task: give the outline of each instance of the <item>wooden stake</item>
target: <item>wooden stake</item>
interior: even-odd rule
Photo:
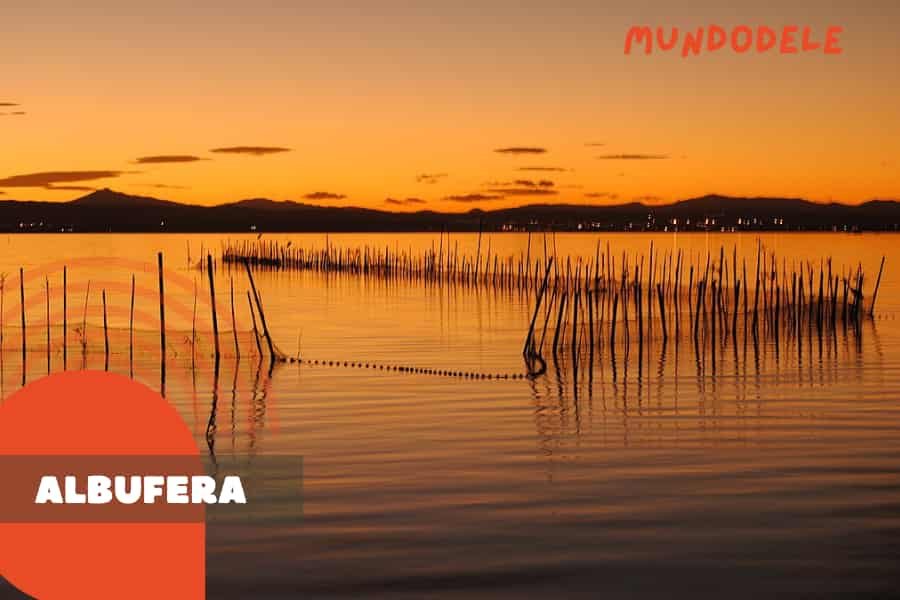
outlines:
[[[529,356],[532,352],[535,324],[548,283],[549,275],[552,263],[552,257],[547,265],[542,285],[537,297],[534,311],[524,346],[522,355]]]
[[[135,275],[133,274],[132,276],[130,302],[129,323],[129,364],[133,366],[134,344],[134,314],[135,292]]]
[[[259,312],[260,322],[262,326],[264,335],[267,342],[271,360],[274,361],[276,357],[275,356],[274,346],[271,339],[267,325],[264,313],[251,271],[248,262],[245,261],[244,265],[250,282],[257,310]]]
[[[212,264],[212,258],[210,254],[207,254],[207,269],[210,291],[211,310],[214,340],[214,349],[216,362],[220,359],[220,351],[218,325],[213,271]]]
[[[24,269],[20,266],[20,297],[21,319],[22,342],[21,349],[22,347],[23,373],[26,357],[27,348],[26,335],[26,317],[24,299]]]
[[[46,309],[46,346],[47,368],[48,375],[50,373],[51,353],[50,344],[51,340],[50,329],[50,301],[49,278],[45,276],[45,287]]]
[[[64,266],[63,271],[63,368],[66,369],[67,363],[67,267]]]
[[[885,262],[885,258],[883,255],[880,265],[879,272],[877,278],[875,287],[873,293],[869,314],[870,317],[874,317],[874,310],[881,279]]]
[[[106,292],[104,288],[102,292],[103,320],[104,334],[105,362],[105,370],[108,371],[109,365],[109,341],[108,332],[107,311]]]
[[[247,293],[247,297],[249,309],[252,321],[252,325],[254,337],[260,358],[261,360],[263,353],[259,337],[256,320],[255,313],[251,296],[249,290]]]
[[[161,362],[161,381],[165,383],[166,365],[166,341],[165,318],[164,283],[163,266],[163,253],[158,251],[158,273],[159,295],[160,332]]]

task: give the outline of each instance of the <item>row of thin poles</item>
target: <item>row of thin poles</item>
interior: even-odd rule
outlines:
[[[689,334],[696,343],[699,336],[726,341],[739,335],[757,340],[760,335],[772,335],[777,343],[783,334],[799,333],[802,326],[821,334],[840,323],[858,325],[864,317],[872,318],[885,263],[883,257],[870,302],[866,310],[863,291],[865,279],[861,265],[837,272],[830,258],[789,264],[758,242],[755,264],[750,264],[751,280],[746,259],[738,260],[736,247],[727,257],[724,247],[706,254],[705,261],[689,263],[682,251],[660,252],[651,245],[648,256],[633,257],[623,254],[618,262],[608,249],[593,264],[577,262],[574,277],[549,291],[552,260],[548,261],[536,299],[523,353],[531,369],[539,371],[546,367],[543,359],[546,342],[555,361],[568,346],[575,364],[585,353],[592,357],[601,351],[607,341],[610,355],[614,359],[617,345],[627,350],[633,341],[640,349],[646,340],[680,338]],[[593,273],[586,284],[583,272],[594,268]]]
[[[246,271],[250,284],[247,297],[253,325],[253,332],[259,356],[263,357],[263,350],[257,325],[257,313],[271,362],[285,359],[277,354],[273,344],[260,297],[249,263],[245,263]],[[159,330],[161,379],[165,382],[167,345],[166,338],[166,313],[164,263],[163,252],[157,254],[159,302]],[[26,312],[24,268],[19,268],[19,290],[21,341],[21,352],[23,368],[23,384],[28,352],[28,320]],[[215,361],[218,366],[221,355],[215,288],[214,271],[212,267],[212,257],[208,254],[207,259]],[[68,354],[68,268],[64,266],[62,272],[62,299],[63,305],[62,346],[63,368],[67,368]],[[50,372],[52,348],[51,341],[51,298],[49,277],[45,277],[46,358],[48,374]],[[108,371],[110,354],[109,327],[106,289],[101,289],[105,366]],[[133,365],[134,345],[135,277],[132,273],[129,316],[129,363]],[[92,283],[88,281],[85,294],[84,313],[80,334],[83,355],[87,353],[87,309]],[[235,357],[241,357],[237,332],[233,280],[230,287],[231,314]],[[0,349],[3,342],[3,314],[6,278],[4,276],[0,282]],[[196,344],[196,296],[195,292],[192,332],[192,346]]]
[[[337,247],[326,241],[325,248],[296,246],[292,241],[284,242],[266,239],[227,241],[222,244],[221,263],[247,263],[259,269],[309,271],[323,273],[346,273],[368,277],[430,282],[446,282],[509,289],[535,289],[540,284],[549,256],[556,253],[548,250],[547,236],[543,240],[543,258],[539,257],[539,248],[533,248],[531,232],[529,233],[527,251],[516,256],[503,256],[492,248],[491,240],[479,232],[475,255],[468,255],[460,251],[458,239],[451,242],[450,234],[441,233],[430,249],[423,252],[380,246]],[[562,282],[573,286],[573,263],[569,260],[562,271],[557,265],[552,281],[554,286]]]
[[[727,253],[724,246],[699,256],[679,250],[661,251],[651,242],[647,255],[613,255],[610,246],[597,242],[594,257],[557,258],[554,242],[543,236],[542,248],[534,248],[529,233],[527,250],[517,256],[499,256],[479,232],[475,255],[460,254],[458,240],[451,248],[449,235],[442,234],[429,250],[418,253],[385,247],[365,246],[353,248],[335,247],[326,241],[325,248],[307,248],[272,240],[229,241],[222,245],[222,263],[247,263],[274,270],[305,270],[429,282],[433,281],[520,290],[536,298],[522,354],[533,373],[543,372],[546,349],[556,358],[567,345],[575,356],[600,350],[607,342],[613,354],[617,345],[627,348],[634,341],[639,347],[648,339],[706,335],[717,337],[773,335],[777,337],[805,325],[822,332],[840,322],[857,324],[864,318],[873,316],[884,267],[883,258],[870,300],[866,306],[863,290],[867,281],[861,265],[836,269],[830,256],[816,261],[790,261],[777,255],[758,242],[755,260],[739,259],[736,247]]]

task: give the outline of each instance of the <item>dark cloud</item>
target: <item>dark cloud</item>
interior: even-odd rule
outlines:
[[[0,107],[6,107],[4,108],[12,107],[16,107],[20,106],[20,105],[16,103],[4,102],[0,102]]]
[[[317,191],[315,192],[309,193],[303,196],[304,199],[313,200],[338,200],[345,199],[346,195],[328,192]]]
[[[474,194],[454,195],[445,197],[445,200],[464,203],[473,203],[487,201],[499,200],[503,198],[503,195],[472,193]]]
[[[518,155],[526,155],[543,154],[547,152],[546,148],[538,147],[530,147],[523,146],[519,147],[507,147],[495,149],[494,152],[503,154]]]
[[[385,199],[385,204],[396,205],[419,205],[426,204],[426,201],[420,198],[411,197],[403,199],[389,198],[391,197]]]
[[[670,159],[669,155],[657,154],[629,154],[613,154],[603,155],[596,157],[599,160],[655,160]]]
[[[493,194],[498,194],[504,196],[547,196],[558,195],[555,190],[545,188],[527,187],[515,188],[499,188],[487,190]]]
[[[10,176],[6,178],[0,179],[0,187],[42,188],[49,189],[66,189],[65,186],[60,186],[56,184],[67,184],[111,178],[115,178],[127,173],[123,171],[58,171],[56,172],[44,172]]]
[[[535,188],[550,188],[554,186],[554,181],[544,179],[535,181],[530,179],[518,179],[511,181],[495,181],[487,182],[484,186],[493,188],[502,187],[512,187]]]
[[[234,154],[238,154],[258,156],[262,156],[266,155],[286,152],[290,152],[291,148],[263,146],[235,146],[231,147],[225,147],[213,149],[209,151],[215,153]]]
[[[56,191],[96,191],[96,188],[88,186],[68,185],[62,186],[46,186],[45,190],[46,189]]]
[[[607,192],[593,192],[587,193],[585,195],[586,198],[595,199],[603,199],[614,200],[619,198],[618,194]]]
[[[557,167],[551,167],[534,166],[530,167],[521,167],[517,169],[517,171],[528,172],[564,172],[568,171],[568,169]]]
[[[445,178],[449,175],[446,173],[436,173],[432,174],[426,173],[424,174],[420,174],[416,176],[416,182],[418,183],[433,184],[437,183],[441,179]]]
[[[207,160],[209,159],[199,157],[191,155],[157,155],[153,156],[138,157],[135,162],[138,164],[161,164],[184,163],[188,163]]]

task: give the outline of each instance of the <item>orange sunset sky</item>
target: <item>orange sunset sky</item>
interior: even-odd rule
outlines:
[[[214,1],[29,0],[0,6],[0,199],[69,200],[99,187],[208,205],[258,197],[399,210],[493,208],[539,202],[593,203],[664,202],[705,194],[800,196],[820,201],[856,202],[900,196],[900,4],[894,1],[700,2],[641,1],[307,2],[298,0]],[[697,27],[711,25],[811,26],[820,38],[830,24],[842,26],[841,55],[720,52],[681,59],[680,53],[623,54],[625,35],[630,25]]]

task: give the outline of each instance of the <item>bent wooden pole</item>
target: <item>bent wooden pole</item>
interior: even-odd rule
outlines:
[[[259,313],[260,321],[270,354],[271,360],[274,362],[276,358],[274,348],[267,325],[264,313],[256,286],[248,263],[246,260],[244,264],[250,282],[253,295],[258,313]]]

